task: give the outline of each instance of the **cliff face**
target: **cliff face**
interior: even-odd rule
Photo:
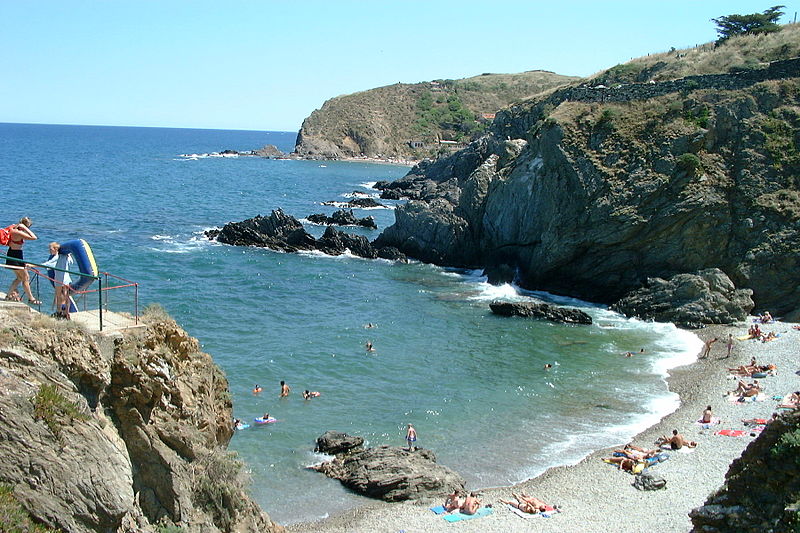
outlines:
[[[199,351],[199,344],[164,314],[150,313],[145,330],[116,337],[92,337],[78,327],[30,312],[0,311],[0,483],[12,486],[14,496],[35,520],[49,527],[76,532],[103,531],[156,531],[156,526],[179,525],[186,531],[280,531],[248,496],[238,462],[224,450],[232,435],[231,402],[225,377],[208,355]]]
[[[375,244],[395,246],[410,256],[441,264],[511,270],[523,286],[610,303],[643,284],[648,277],[666,277],[717,266],[740,287],[752,288],[756,307],[784,314],[795,310],[800,299],[800,82],[800,59],[745,72],[691,77],[667,82],[624,85],[613,88],[569,87],[499,113],[490,134],[451,157],[415,167],[403,181],[424,185],[422,199],[396,210],[396,224],[386,229]]]
[[[397,84],[333,98],[305,119],[298,134],[295,151],[299,156],[332,159],[357,156],[382,157],[417,157],[434,154],[441,147],[435,143],[437,139],[458,140],[469,137],[481,125],[474,119],[482,113],[493,113],[508,104],[577,79],[542,71],[534,71],[518,74],[489,74],[461,80],[443,80],[413,84]],[[410,143],[415,140],[419,145],[412,147]]]

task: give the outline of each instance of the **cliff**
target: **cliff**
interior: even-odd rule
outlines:
[[[498,113],[489,133],[452,156],[420,164],[392,187],[412,190],[418,199],[396,210],[396,222],[377,239],[378,246],[395,246],[410,256],[442,265],[484,267],[491,272],[510,272],[522,286],[609,303],[646,284],[646,280],[719,267],[739,287],[752,289],[757,308],[798,317],[800,296],[800,94],[800,59],[787,59],[740,66],[719,58],[741,57],[726,50],[726,44],[696,54],[723,70],[675,79],[598,86],[589,81],[544,94]],[[799,55],[800,30],[791,25],[775,37],[740,37],[730,44],[738,50],[749,50],[748,60]],[[687,62],[687,53],[675,52],[673,62]],[[669,65],[660,65],[659,72],[670,72]],[[719,53],[717,63],[706,59]]]
[[[24,310],[0,310],[0,486],[4,495],[10,494],[35,522],[57,530],[76,532],[115,531],[153,532],[176,526],[187,532],[282,531],[249,497],[240,463],[224,449],[232,436],[232,406],[226,377],[199,345],[159,309],[152,309],[143,317],[144,328],[114,336],[92,336],[78,326]]]
[[[577,79],[543,71],[532,71],[518,74],[489,74],[458,80],[441,80],[411,84],[397,84],[333,98],[305,119],[297,137],[295,153],[304,157],[332,159],[355,156],[416,158],[433,155],[443,148],[436,140],[467,141],[478,132],[483,131],[492,120],[481,117],[485,113],[492,114],[508,104]]]

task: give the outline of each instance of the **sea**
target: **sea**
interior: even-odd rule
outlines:
[[[403,445],[407,423],[415,425],[419,446],[433,450],[439,463],[461,473],[470,489],[509,485],[535,476],[552,466],[576,463],[593,450],[622,443],[677,408],[679,400],[666,385],[667,370],[693,362],[702,344],[696,336],[671,325],[628,319],[600,305],[545,293],[526,291],[512,284],[490,286],[481,271],[446,268],[419,262],[402,263],[314,253],[288,254],[260,248],[223,245],[207,240],[204,231],[280,209],[302,221],[314,213],[332,214],[337,208],[321,202],[345,202],[354,196],[378,196],[373,183],[403,177],[408,167],[362,162],[288,160],[219,155],[224,150],[250,151],[271,143],[287,153],[293,149],[296,134],[288,132],[13,124],[0,124],[0,184],[3,190],[2,227],[29,215],[39,239],[25,245],[26,260],[46,260],[48,242],[81,238],[90,243],[100,270],[111,274],[108,297],[112,309],[132,313],[136,303],[130,281],[138,283],[138,310],[158,303],[197,340],[227,375],[236,417],[251,425],[235,433],[230,444],[250,474],[252,495],[277,523],[288,524],[322,518],[359,506],[369,501],[307,467],[328,458],[314,452],[315,439],[330,429],[364,437],[367,446]],[[546,302],[580,308],[594,317],[591,326],[570,326],[534,320],[493,316],[488,305],[493,299]],[[394,221],[394,209],[403,202],[379,200],[386,207],[354,210],[357,217],[374,216],[379,229],[341,228],[373,239]],[[278,421],[263,425],[252,423],[267,412]],[[306,230],[318,237],[326,228],[305,222]],[[282,379],[292,388],[289,397],[278,398]],[[321,396],[304,401],[303,390],[319,391]],[[11,276],[2,268],[0,280],[4,290]]]

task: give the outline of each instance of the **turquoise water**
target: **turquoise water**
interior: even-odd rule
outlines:
[[[369,445],[404,444],[405,424],[414,422],[421,446],[435,450],[439,461],[461,473],[473,488],[510,484],[535,475],[552,465],[576,462],[592,449],[621,442],[674,409],[678,398],[668,393],[664,380],[667,368],[692,361],[700,346],[697,338],[668,325],[633,322],[592,304],[486,284],[478,272],[313,254],[291,255],[253,248],[237,248],[208,242],[201,231],[279,208],[298,218],[335,209],[318,203],[341,199],[354,191],[373,193],[368,184],[405,175],[407,168],[377,164],[180,156],[228,149],[245,150],[272,143],[289,152],[295,139],[293,133],[0,124],[0,181],[6,194],[3,226],[29,215],[41,240],[26,244],[26,259],[46,259],[46,242],[80,237],[90,241],[101,269],[140,282],[142,303],[158,302],[199,341],[228,375],[236,417],[248,421],[269,411],[279,422],[237,432],[231,443],[250,469],[254,496],[276,521],[286,523],[323,517],[366,501],[305,466],[323,459],[312,452],[315,439],[329,428],[363,436]],[[593,326],[577,327],[492,316],[487,303],[496,297],[545,300],[581,307],[596,319]],[[381,230],[393,221],[392,209],[356,210],[358,216],[374,215]],[[120,289],[111,302],[119,310],[131,310],[132,291]],[[280,379],[293,387],[289,398],[278,399]],[[323,393],[309,402],[300,396],[305,388]],[[620,354],[645,347],[645,353],[630,359]],[[373,239],[377,231],[349,229]],[[265,390],[257,396],[250,392],[257,383]],[[366,353],[365,342],[372,341],[376,351]],[[324,228],[308,225],[319,236]]]

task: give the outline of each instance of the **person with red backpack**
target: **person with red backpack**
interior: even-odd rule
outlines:
[[[8,247],[6,265],[14,267],[15,278],[12,282],[6,297],[6,299],[18,299],[16,288],[21,283],[31,305],[39,305],[42,303],[33,296],[30,286],[30,279],[25,265],[22,248],[25,240],[37,240],[37,236],[29,229],[32,223],[29,217],[23,217],[18,224],[9,226]]]

